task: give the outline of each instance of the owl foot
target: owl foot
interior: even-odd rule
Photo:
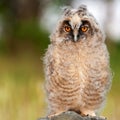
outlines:
[[[96,116],[95,112],[94,111],[86,110],[81,112],[81,116]]]
[[[51,114],[46,117],[51,118],[60,114],[63,112],[64,112],[66,111],[62,111],[54,114]]]

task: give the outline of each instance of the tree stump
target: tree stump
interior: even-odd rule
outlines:
[[[54,116],[50,118],[46,117],[44,118],[40,118],[37,120],[108,120],[106,118],[95,116],[96,117],[87,116],[83,117],[80,115],[72,111],[66,111],[68,112],[64,112],[56,116]]]

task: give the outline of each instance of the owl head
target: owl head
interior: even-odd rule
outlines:
[[[99,41],[104,41],[104,36],[98,24],[93,16],[88,11],[86,6],[85,5],[81,5],[78,9],[74,9],[69,7],[65,7],[63,10],[63,13],[60,19],[57,24],[56,28],[52,34],[51,33],[50,39],[51,37],[51,42],[56,43],[71,42],[75,44],[79,42],[80,43],[87,43],[92,41],[101,42]]]

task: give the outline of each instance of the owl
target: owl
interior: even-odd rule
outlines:
[[[105,101],[106,97],[111,85],[111,73],[109,59],[109,54],[107,48],[105,44],[105,36],[99,25],[96,20],[91,13],[90,13],[85,5],[81,5],[79,8],[75,9],[69,7],[65,7],[61,16],[55,28],[50,37],[51,44],[49,45],[44,58],[45,72],[45,76],[46,80],[45,87],[47,95],[48,105],[49,110],[48,115],[56,115],[62,112],[71,110],[81,114],[81,115],[85,115],[96,116],[103,105]]]

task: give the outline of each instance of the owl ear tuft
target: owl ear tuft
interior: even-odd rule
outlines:
[[[61,8],[63,12],[64,15],[69,15],[71,13],[71,9],[73,9],[69,6],[65,6]]]
[[[83,4],[79,6],[78,9],[80,11],[87,11],[87,6]]]

